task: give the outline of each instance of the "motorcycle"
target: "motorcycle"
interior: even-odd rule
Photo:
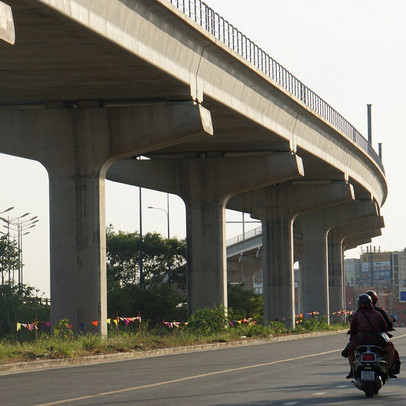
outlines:
[[[379,391],[389,378],[388,371],[388,365],[383,356],[383,352],[382,348],[374,345],[362,345],[357,347],[355,351],[354,374],[354,381],[352,381],[358,389],[365,392],[366,397],[372,397],[378,394]]]

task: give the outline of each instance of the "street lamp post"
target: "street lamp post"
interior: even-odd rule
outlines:
[[[22,218],[27,217],[30,213],[27,212],[20,216],[11,219],[2,217],[0,219],[8,225],[5,226],[7,229],[7,235],[10,236],[10,230],[17,233],[17,246],[19,253],[18,285],[23,283],[23,266],[24,268],[23,259],[23,236],[30,233],[29,229],[35,227],[39,220],[37,215],[31,218],[26,220],[21,220]],[[15,283],[15,279],[14,270],[13,271],[13,283]],[[9,269],[9,283],[11,280],[11,274]]]
[[[166,213],[167,219],[167,238],[170,239],[170,233],[169,216],[169,211],[165,210],[166,209],[150,206],[147,207],[150,209],[160,210]]]
[[[5,210],[1,212],[0,213],[1,214],[5,213],[12,210],[13,208],[14,210],[14,207],[10,207]]]
[[[139,257],[140,277],[140,287],[143,288],[144,286],[143,264],[143,245],[142,224],[142,189],[143,188],[139,187],[139,216],[140,214],[139,223]]]
[[[1,284],[3,287],[4,283],[4,266],[3,257],[2,255],[1,272]],[[0,212],[0,214],[6,213],[14,209],[14,207],[10,207],[5,210]],[[9,235],[0,231],[0,233],[1,233],[7,236],[7,244],[9,241]]]
[[[147,207],[150,209],[160,210],[166,213],[167,221],[167,235],[168,241],[170,238],[170,219],[169,200],[169,193],[167,193],[167,209],[165,210],[166,209],[150,206]],[[168,271],[168,282],[169,286],[171,284],[170,269]]]

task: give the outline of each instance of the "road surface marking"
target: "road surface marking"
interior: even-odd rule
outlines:
[[[347,385],[340,385],[336,386],[336,388],[346,388],[349,386]]]
[[[35,405],[38,406],[50,406],[64,404],[72,402],[90,399],[128,392],[167,385],[175,383],[183,382],[202,378],[246,370],[283,363],[289,362],[326,355],[334,353],[341,352],[343,348],[329,351],[297,357],[274,361],[230,369],[213,372],[192,376],[172,380],[159,382],[151,384],[144,385],[126,388],[107,392],[103,392],[95,394],[46,403]]]
[[[328,393],[326,392],[315,392],[317,393],[313,393],[312,396],[320,396],[325,395]]]
[[[342,348],[320,353],[302,356],[264,363],[241,367],[209,373],[182,378],[145,385],[132,387],[119,390],[98,393],[96,394],[73,398],[41,404],[35,406],[50,406],[64,404],[72,402],[102,397],[122,393],[167,385],[175,383],[183,382],[197,379],[240,371],[283,363],[295,361],[308,358],[312,358],[342,351]],[[402,335],[395,338],[396,339],[406,337],[406,333]]]
[[[301,402],[286,402],[288,403],[283,403],[282,406],[293,406],[298,404]]]

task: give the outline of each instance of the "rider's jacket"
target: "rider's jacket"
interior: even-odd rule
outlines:
[[[387,331],[392,331],[394,330],[392,321],[389,318],[387,314],[384,309],[381,308],[377,306],[374,306],[374,309],[380,313],[383,317],[384,318],[387,325]]]
[[[360,333],[360,334],[365,335],[375,334],[380,332],[387,331],[388,328],[383,316],[371,306],[362,307],[355,312],[351,321],[350,334],[350,340]],[[368,322],[367,317],[370,321],[370,323]]]

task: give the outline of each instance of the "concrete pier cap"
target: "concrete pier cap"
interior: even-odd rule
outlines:
[[[377,229],[362,233],[349,236],[345,237],[342,243],[343,251],[344,251],[356,248],[360,245],[371,243],[372,239],[376,237],[378,237],[382,235],[382,231],[379,227]]]

